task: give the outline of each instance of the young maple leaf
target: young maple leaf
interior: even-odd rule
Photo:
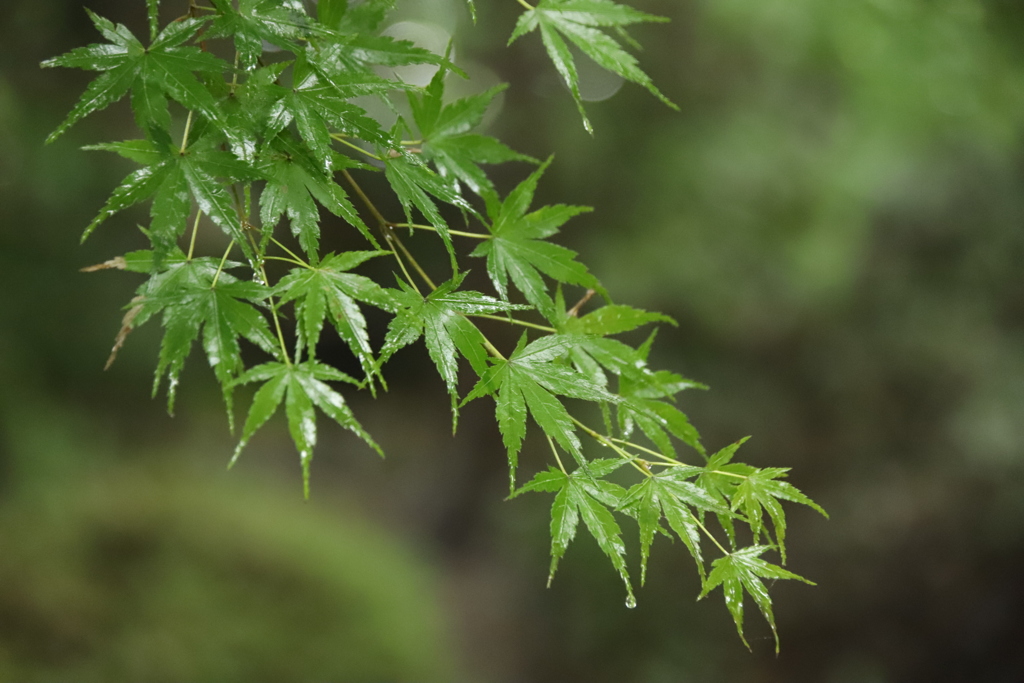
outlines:
[[[618,485],[601,479],[625,464],[622,459],[605,459],[590,462],[586,469],[580,468],[569,474],[553,467],[539,473],[529,482],[513,493],[511,498],[529,491],[556,493],[551,512],[551,562],[548,581],[550,586],[560,560],[574,538],[581,519],[620,576],[627,590],[627,604],[635,606],[635,600],[625,560],[625,548],[621,538],[621,530],[607,506],[616,507],[626,492]]]
[[[231,461],[232,466],[253,435],[276,411],[284,399],[290,434],[299,452],[303,475],[305,498],[309,497],[310,466],[317,439],[316,415],[314,408],[318,408],[330,418],[359,437],[383,457],[381,449],[359,423],[341,395],[324,381],[341,381],[359,385],[355,380],[332,367],[309,360],[300,364],[292,363],[270,362],[252,368],[239,377],[233,384],[244,384],[258,381],[265,382],[255,393],[243,430],[242,436]]]
[[[113,192],[102,209],[84,231],[82,240],[86,239],[99,224],[119,211],[153,197],[149,231],[156,254],[156,262],[173,248],[177,239],[185,230],[187,218],[192,209],[191,196],[199,207],[233,239],[250,261],[254,261],[255,256],[227,186],[217,178],[230,180],[252,180],[260,177],[259,172],[247,163],[220,149],[217,136],[202,136],[183,151],[173,144],[166,135],[158,133],[153,141],[143,140],[95,145],[86,148],[115,152],[148,165],[128,175]]]
[[[525,308],[474,291],[455,291],[465,278],[464,273],[442,284],[426,298],[400,281],[401,290],[388,290],[398,307],[396,316],[392,319],[381,353],[381,364],[395,352],[423,336],[428,352],[444,382],[452,400],[453,418],[457,415],[457,387],[458,353],[465,357],[478,375],[486,372],[488,353],[484,336],[466,316],[477,314],[491,314]]]
[[[168,411],[172,412],[179,377],[194,341],[203,333],[203,346],[209,362],[222,386],[224,399],[230,416],[232,405],[232,380],[243,368],[238,338],[244,337],[272,355],[278,355],[279,349],[265,317],[252,303],[263,303],[269,293],[269,289],[251,282],[240,281],[222,270],[239,264],[208,258],[186,259],[179,253],[170,255],[166,269],[153,275],[138,288],[135,303],[139,310],[133,317],[133,326],[138,327],[160,312],[165,330],[154,380],[153,391],[154,396],[164,375],[168,378]],[[136,265],[143,260],[144,252],[137,252],[131,256]],[[149,256],[151,266],[154,256],[150,251]]]
[[[767,512],[774,526],[776,539],[784,565],[786,561],[785,540],[786,524],[785,513],[780,501],[784,500],[809,506],[827,518],[827,512],[793,485],[779,479],[785,476],[789,468],[773,468],[759,469],[746,464],[730,462],[747,437],[716,452],[704,466],[696,483],[721,501],[728,501],[731,511],[737,511],[743,514],[750,527],[756,543],[766,531],[763,519],[763,512]],[[735,536],[730,520],[722,522],[734,544]]]
[[[728,507],[699,487],[685,479],[701,472],[699,467],[679,466],[650,477],[632,487],[620,502],[619,509],[636,518],[639,525],[641,548],[641,586],[644,582],[650,548],[656,531],[661,531],[660,522],[663,517],[686,547],[694,559],[702,578],[704,574],[699,519],[706,512],[730,515]]]
[[[236,11],[233,1],[225,0],[211,0],[218,13],[209,26],[208,35],[212,37],[233,36],[239,59],[239,66],[247,71],[253,69],[263,51],[264,41],[283,49],[301,53],[300,43],[308,35],[311,22],[301,0],[239,0]]]
[[[531,304],[550,318],[554,305],[540,272],[559,282],[600,289],[600,285],[583,264],[575,260],[576,252],[544,240],[558,233],[558,228],[573,216],[589,211],[589,207],[561,205],[547,206],[527,214],[539,179],[550,163],[549,159],[514,189],[499,206],[496,200],[487,201],[487,211],[492,222],[489,228],[492,238],[482,242],[470,255],[486,257],[487,269],[495,287],[503,299],[507,299],[509,278]]]
[[[336,216],[343,218],[357,229],[375,248],[379,245],[342,188],[329,174],[324,172],[307,150],[287,135],[280,135],[271,142],[267,155],[262,156],[261,172],[268,180],[260,196],[260,217],[267,239],[283,214],[288,214],[292,231],[309,258],[315,259],[318,251],[320,214],[314,199]]]
[[[506,85],[496,86],[482,93],[444,104],[444,81],[449,71],[443,68],[438,70],[420,97],[408,92],[408,98],[414,119],[422,139],[420,147],[423,157],[433,162],[440,175],[455,178],[464,183],[479,196],[495,193],[494,186],[480,167],[481,163],[493,164],[516,160],[538,163],[536,159],[516,152],[492,137],[469,132],[479,124],[495,95],[505,89]]]
[[[228,63],[197,47],[180,45],[195,35],[205,22],[203,18],[192,18],[170,24],[145,47],[125,26],[111,22],[86,9],[95,26],[111,44],[95,44],[75,49],[61,56],[41,62],[43,67],[63,66],[103,72],[87,88],[68,116],[46,140],[49,144],[79,120],[118,101],[128,92],[132,91],[132,108],[139,126],[147,131],[156,128],[166,130],[171,122],[166,102],[168,97],[216,122],[233,143],[245,147],[244,143],[222,119],[216,100],[192,73],[221,74],[232,69]]]
[[[556,69],[572,93],[586,130],[592,133],[593,129],[583,108],[574,58],[563,36],[602,67],[644,87],[671,108],[678,109],[653,83],[648,75],[639,68],[637,60],[622,49],[618,42],[601,29],[614,28],[624,36],[623,27],[642,22],[666,22],[667,18],[651,15],[608,0],[542,0],[536,6],[521,15],[509,40],[509,44],[523,35],[539,28],[543,44]]]
[[[295,268],[277,284],[274,291],[281,295],[280,302],[295,301],[299,329],[308,347],[310,359],[315,358],[315,347],[328,314],[335,329],[356,356],[368,380],[380,373],[370,345],[366,321],[357,302],[361,301],[392,312],[396,307],[391,295],[369,278],[346,272],[373,257],[390,253],[383,251],[360,251],[337,254],[328,254],[318,263],[307,268]]]
[[[389,153],[384,156],[385,175],[402,206],[408,223],[413,223],[412,208],[418,209],[435,229],[442,240],[449,255],[453,272],[458,272],[455,251],[448,225],[430,195],[446,203],[456,206],[466,212],[476,214],[475,210],[459,193],[452,179],[443,177],[431,170],[422,159],[403,148],[396,156]]]
[[[732,615],[740,638],[749,650],[750,646],[743,633],[743,611],[744,591],[750,594],[764,617],[770,626],[775,640],[775,651],[779,652],[779,638],[774,619],[770,597],[761,579],[787,579],[798,580],[811,585],[816,585],[814,582],[760,559],[759,556],[772,547],[765,545],[755,545],[735,551],[715,560],[712,564],[712,570],[707,578],[699,598],[703,598],[721,584],[726,605]]]
[[[394,146],[394,140],[381,129],[378,123],[367,116],[362,108],[347,101],[350,97],[389,91],[397,87],[393,82],[371,75],[364,79],[351,78],[347,88],[313,70],[307,68],[294,76],[295,82],[291,89],[280,88],[275,91],[281,96],[270,108],[266,136],[271,139],[294,121],[300,136],[316,159],[322,173],[329,173],[334,167],[331,134],[333,130],[390,148]]]
[[[508,359],[490,360],[494,364],[482,374],[480,380],[464,400],[463,404],[484,395],[495,395],[497,422],[509,457],[510,481],[513,486],[518,457],[526,431],[526,410],[546,434],[572,455],[582,466],[584,462],[579,439],[571,416],[555,395],[560,395],[584,400],[615,402],[619,399],[568,365],[554,361],[564,358],[572,347],[581,342],[580,338],[568,335],[549,335],[527,344],[525,332],[512,355]]]

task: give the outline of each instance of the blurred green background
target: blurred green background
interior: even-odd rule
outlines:
[[[302,505],[298,465],[282,424],[268,426],[230,474],[223,471],[233,445],[212,378],[197,355],[186,370],[174,419],[147,397],[159,331],[136,331],[110,371],[100,370],[137,281],[125,273],[79,274],[79,268],[142,246],[134,225],[145,213],[119,215],[80,248],[78,235],[131,164],[77,148],[94,141],[136,136],[127,103],[85,120],[54,145],[41,145],[90,79],[84,72],[38,70],[38,61],[97,39],[79,2],[41,1],[6,5],[0,20],[0,613],[0,681],[571,681],[860,683],[1024,680],[1024,155],[1024,6],[1010,0],[644,0],[637,7],[673,18],[671,24],[638,27],[643,65],[682,112],[668,110],[640,89],[583,67],[583,89],[597,134],[591,139],[533,35],[504,48],[518,11],[516,2],[479,2],[480,24],[472,28],[460,0],[400,1],[396,34],[456,38],[457,59],[475,78],[473,88],[510,81],[489,131],[526,154],[557,157],[538,193],[539,201],[594,205],[598,211],[569,223],[563,236],[620,302],[667,312],[681,323],[660,332],[655,362],[711,385],[710,393],[684,395],[684,407],[713,449],[752,433],[744,458],[755,465],[792,467],[791,481],[830,510],[832,521],[792,509],[790,567],[820,584],[773,586],[783,651],[777,658],[760,617],[748,615],[754,653],[744,651],[719,596],[695,604],[698,581],[682,548],[659,542],[637,610],[625,610],[618,580],[589,538],[573,544],[552,587],[545,590],[548,500],[539,495],[505,503],[505,461],[489,404],[470,404],[453,440],[442,386],[421,349],[402,352],[391,364],[391,392],[375,402],[352,395],[353,408],[390,455],[382,462],[342,431],[326,429],[314,465],[313,502]],[[144,23],[143,2],[97,0],[89,8],[138,30]],[[526,174],[526,166],[496,168],[495,179],[506,190]],[[542,467],[545,455],[526,455],[525,469]]]

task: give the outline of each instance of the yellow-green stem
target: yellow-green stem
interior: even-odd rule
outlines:
[[[271,256],[263,256],[264,260],[276,260],[297,265],[298,266],[306,268],[310,268],[309,264],[295,259],[285,257]]]
[[[551,437],[548,435],[547,439],[555,458],[559,468],[567,477],[568,473],[565,468],[561,460],[556,447]]]
[[[552,333],[558,332],[555,328],[532,323],[509,317],[505,317],[488,314],[468,314],[468,317],[482,318],[486,319],[499,321]]]
[[[183,155],[185,153],[193,117],[193,111],[189,110],[181,143],[179,153]]]
[[[728,552],[710,532],[697,516],[690,512],[691,517],[697,525],[705,534],[719,549],[724,555],[728,555],[732,554]]]
[[[653,476],[651,472],[637,463],[634,457],[603,435],[589,427],[574,417],[570,416],[571,421],[585,432],[600,443],[610,448],[631,465],[647,477]]]
[[[678,466],[686,464],[679,461],[654,450],[642,446],[622,439],[611,437],[611,440],[615,442],[641,451],[659,458],[666,461],[665,463],[653,463],[651,464]]]
[[[198,227],[202,213],[201,209],[197,214],[194,223],[187,258],[190,261],[193,257]]]
[[[387,243],[391,248],[391,252],[395,257],[407,281],[416,292],[416,293],[422,297],[422,293],[416,284],[416,283],[407,269],[403,260],[390,239],[387,239]]]
[[[284,245],[277,240],[271,236],[271,242],[280,248],[284,251],[295,260],[293,262],[306,267],[310,266],[305,262],[300,257],[290,250]],[[286,260],[279,258],[275,260]]]
[[[500,360],[507,360],[496,347],[481,333],[483,337],[484,346],[492,355]]]
[[[382,158],[348,141],[342,136],[338,134],[333,134],[329,137],[369,157],[378,161],[383,161]]]
[[[394,242],[401,250],[404,255],[412,266],[424,281],[431,289],[433,291],[438,288],[435,284],[405,246],[403,242],[396,235],[392,234],[391,237]]]
[[[351,175],[346,169],[342,169],[342,175],[351,186],[364,204],[378,222],[382,231],[389,226],[388,222],[370,199]]]
[[[483,240],[493,239],[493,235],[488,234],[476,233],[454,230],[449,229],[448,233],[452,235]],[[403,223],[391,224],[396,228],[405,228],[427,230],[437,232],[437,230],[434,226],[418,224]]]
[[[216,287],[217,283],[222,272],[228,256],[235,243],[236,242],[232,239],[229,243],[221,259],[211,285],[211,289]]]

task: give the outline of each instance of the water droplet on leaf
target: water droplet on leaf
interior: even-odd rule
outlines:
[[[628,595],[625,602],[625,606],[629,609],[633,609],[637,607],[637,601],[633,595]]]

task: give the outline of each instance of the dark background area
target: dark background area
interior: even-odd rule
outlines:
[[[77,270],[141,246],[145,209],[113,218],[81,247],[78,235],[132,164],[79,146],[137,136],[126,102],[84,120],[53,145],[42,145],[91,78],[86,72],[37,69],[41,60],[98,39],[79,3],[50,0],[4,6],[0,23],[0,673],[0,680],[157,681],[703,681],[863,683],[1024,680],[1024,267],[1024,54],[1020,48],[1024,9],[1010,0],[738,0],[644,1],[639,8],[671,17],[671,24],[638,27],[642,65],[682,112],[673,112],[632,84],[587,107],[598,133],[590,138],[534,35],[505,48],[519,5],[480,1],[476,28],[456,0],[400,2],[396,20],[456,34],[457,61],[475,77],[471,89],[509,81],[488,131],[527,155],[556,157],[538,192],[538,201],[592,205],[597,211],[569,222],[562,236],[621,303],[667,312],[681,324],[660,330],[654,362],[711,385],[711,392],[683,394],[682,406],[712,449],[753,434],[741,453],[753,465],[792,467],[791,481],[831,512],[831,522],[803,509],[790,509],[790,567],[819,585],[772,585],[783,652],[775,657],[767,628],[748,603],[749,654],[739,641],[719,594],[698,603],[699,581],[683,549],[659,539],[637,609],[627,611],[618,579],[589,537],[573,543],[550,590],[546,588],[549,498],[529,495],[507,503],[505,457],[489,402],[468,405],[453,439],[444,388],[421,347],[403,351],[388,366],[390,392],[377,398],[346,393],[360,419],[389,455],[383,462],[352,437],[325,424],[313,468],[313,502],[302,505],[299,465],[280,415],[256,438],[233,471],[223,471],[234,446],[214,379],[197,353],[186,366],[174,418],[148,392],[160,336],[156,327],[135,331],[110,371],[101,370],[138,276]],[[144,2],[96,0],[89,9],[143,32]],[[584,95],[602,99],[618,84],[583,67]],[[504,192],[526,175],[528,166],[509,163],[493,173]],[[523,473],[546,466],[544,450],[528,440]],[[633,565],[637,555],[634,526],[622,520]],[[495,337],[510,347],[516,336],[496,327]],[[367,177],[366,188],[382,196],[385,186]]]

